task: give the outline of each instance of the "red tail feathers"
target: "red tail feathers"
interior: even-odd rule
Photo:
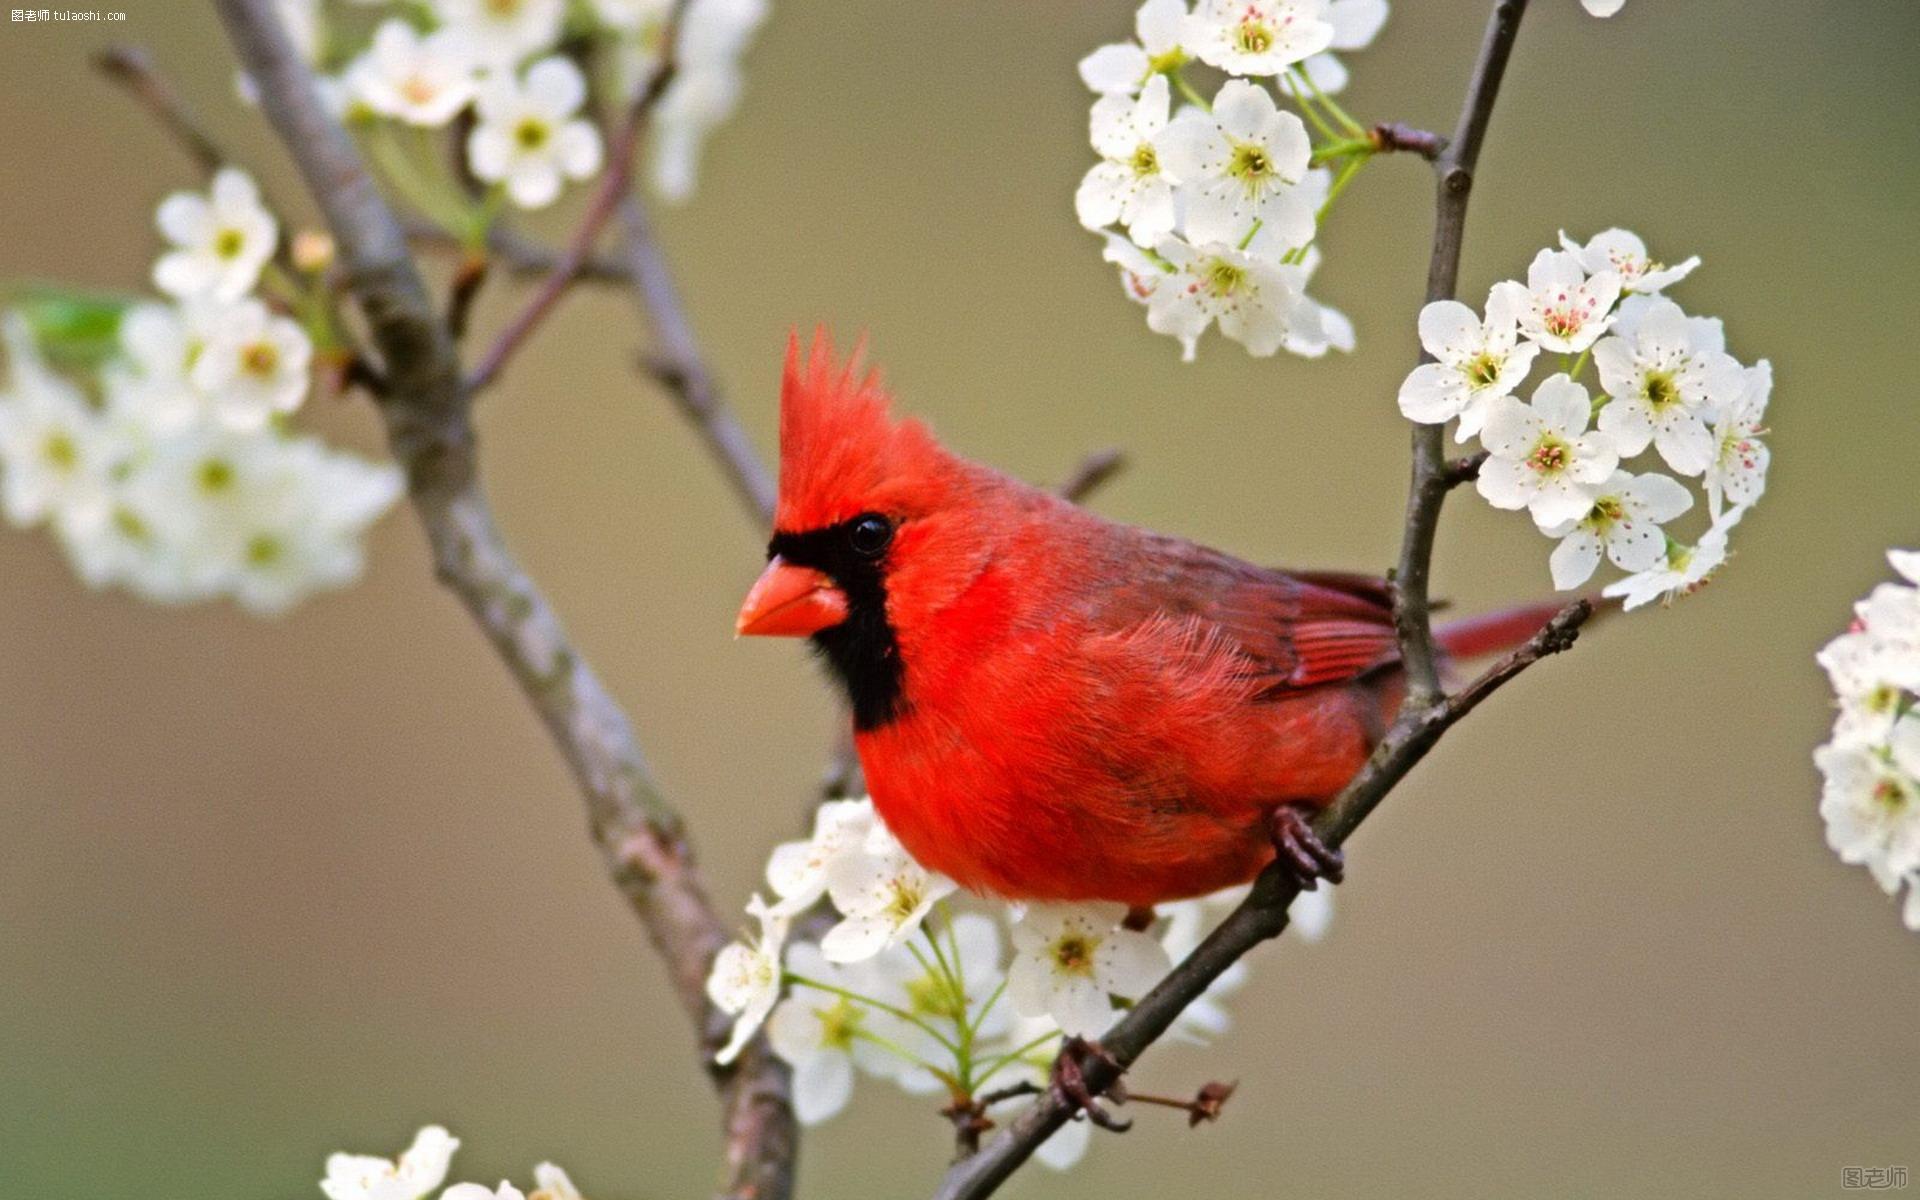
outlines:
[[[1555,601],[1522,606],[1478,615],[1450,622],[1435,629],[1435,643],[1446,656],[1457,659],[1469,659],[1493,654],[1518,646],[1534,635],[1565,606],[1565,602]]]

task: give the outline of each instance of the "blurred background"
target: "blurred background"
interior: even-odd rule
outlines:
[[[1596,22],[1570,0],[1536,0],[1493,126],[1470,221],[1461,294],[1474,303],[1556,235],[1628,225],[1665,258],[1705,257],[1676,295],[1690,311],[1724,316],[1736,356],[1775,362],[1772,489],[1734,539],[1739,558],[1700,596],[1614,622],[1521,680],[1453,734],[1356,840],[1330,940],[1266,948],[1218,1046],[1157,1050],[1135,1077],[1157,1092],[1238,1076],[1242,1089],[1221,1123],[1192,1133],[1149,1112],[1068,1176],[1028,1170],[1011,1194],[1062,1196],[1838,1195],[1844,1166],[1920,1165],[1920,946],[1862,870],[1841,866],[1823,845],[1809,754],[1830,720],[1814,652],[1885,569],[1883,547],[1920,541],[1911,467],[1920,429],[1909,372],[1916,321],[1920,9],[1907,0],[1648,2]],[[598,1198],[705,1194],[716,1168],[716,1109],[657,965],[584,838],[581,807],[554,752],[464,613],[432,583],[421,535],[404,512],[379,527],[367,581],[270,623],[222,607],[168,612],[80,587],[46,536],[0,532],[0,1196],[311,1197],[328,1150],[394,1153],[429,1120],[465,1139],[455,1176],[492,1180],[552,1157]],[[713,141],[696,201],[662,219],[704,345],[760,445],[771,450],[780,349],[792,324],[865,330],[901,401],[963,451],[1039,481],[1058,480],[1090,448],[1124,446],[1132,464],[1095,507],[1267,562],[1381,570],[1397,547],[1406,451],[1392,395],[1414,358],[1432,200],[1423,163],[1383,159],[1360,177],[1327,232],[1315,292],[1356,319],[1357,356],[1256,361],[1210,334],[1193,367],[1126,302],[1069,200],[1090,159],[1077,58],[1130,32],[1132,4],[779,2],[748,61],[746,104]],[[730,624],[763,545],[663,397],[631,368],[644,334],[624,295],[578,293],[482,404],[485,470],[507,533],[622,701],[693,830],[718,904],[737,912],[773,843],[796,832],[837,716],[822,680],[795,645],[734,641]],[[208,6],[122,0],[124,26],[0,26],[1,275],[138,288],[155,249],[151,206],[195,176],[142,112],[85,65],[109,38],[143,43],[279,199],[298,195],[286,157],[233,95],[231,60]],[[877,1087],[805,1142],[802,1193],[844,1200],[925,1193],[950,1149],[932,1106]],[[1400,5],[1343,99],[1362,118],[1451,127],[1485,6],[1453,0]],[[1466,611],[1546,591],[1548,544],[1521,518],[1464,498],[1443,523],[1435,587]],[[378,447],[366,405],[348,400],[310,417],[338,440]],[[495,287],[480,320],[499,322],[521,295]]]

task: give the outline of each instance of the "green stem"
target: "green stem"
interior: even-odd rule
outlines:
[[[368,131],[365,144],[377,168],[399,193],[425,216],[450,233],[460,235],[467,224],[464,205],[448,203],[449,198],[421,175],[413,158],[394,138],[391,123],[379,120]]]
[[[988,1067],[981,1074],[979,1082],[982,1086],[997,1073],[1008,1065],[1021,1060],[1028,1054],[1061,1035],[1056,1032],[1043,1035],[1025,1044],[990,1061]]]
[[[1370,156],[1378,152],[1378,147],[1371,137],[1362,138],[1339,138],[1324,145],[1314,151],[1310,161],[1313,166],[1324,165],[1334,160],[1351,156]]]
[[[1296,86],[1303,86],[1308,89],[1321,106],[1352,135],[1356,137],[1367,137],[1367,129],[1346,112],[1339,104],[1321,90],[1311,79],[1305,70],[1296,66],[1289,69],[1289,73],[1296,81]]]
[[[1568,372],[1570,380],[1578,381],[1586,366],[1592,354],[1592,347],[1582,351]]]
[[[912,1012],[858,993],[787,971],[785,977],[788,982],[817,990],[869,1006],[906,1022],[926,1033],[949,1050],[958,1053],[958,1047],[940,1032]]]
[[[1204,111],[1211,112],[1211,104],[1192,85],[1181,70],[1175,70],[1167,73],[1175,88],[1184,98]]]

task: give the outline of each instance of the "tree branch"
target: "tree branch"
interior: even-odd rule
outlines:
[[[618,127],[608,139],[608,159],[585,212],[568,245],[526,306],[504,329],[468,379],[468,392],[477,393],[493,382],[510,358],[544,321],[590,260],[600,234],[629,190],[638,145],[654,110],[676,75],[679,33],[690,0],[674,0],[660,33],[661,55],[646,83],[625,110]]]
[[[708,901],[679,818],[657,787],[624,712],[566,637],[551,607],[505,546],[478,484],[469,401],[452,341],[408,252],[404,232],[345,133],[322,107],[311,74],[287,41],[270,0],[216,0],[243,66],[259,85],[263,109],[301,171],[339,246],[344,274],[383,355],[390,388],[378,404],[394,454],[407,473],[410,498],[430,541],[438,575],[467,607],[544,723],[582,789],[593,835],[609,870],[666,962],[674,991],[696,1025],[699,1052],[721,1095],[729,1163],[726,1195],[781,1200],[791,1195],[796,1139],[785,1070],[759,1040],[727,1071],[713,1066],[710,1055],[725,1039],[729,1021],[704,999],[704,982],[712,957],[729,933]]]
[[[624,227],[620,250],[635,297],[650,331],[653,348],[643,365],[673,398],[680,412],[692,424],[738,496],[763,528],[771,529],[776,495],[773,478],[753,447],[753,442],[725,402],[704,360],[670,268],[654,234],[650,216],[642,199],[630,185],[618,206]]]
[[[1445,696],[1439,682],[1427,587],[1439,510],[1454,480],[1443,457],[1440,426],[1416,426],[1403,546],[1395,576],[1395,624],[1410,686],[1402,708],[1361,771],[1314,820],[1313,828],[1329,846],[1339,846],[1451,726],[1511,678],[1542,657],[1566,649],[1592,610],[1584,599],[1570,604],[1526,643],[1453,696]],[[1289,874],[1272,865],[1257,878],[1249,897],[1100,1040],[1112,1061],[1092,1056],[1083,1068],[1094,1095],[1110,1086],[1223,972],[1255,946],[1285,931],[1288,908],[1300,890]],[[1466,206],[1477,158],[1526,0],[1496,0],[1455,135],[1434,162],[1439,181],[1427,300],[1450,298],[1458,271]],[[980,1200],[993,1194],[1045,1140],[1073,1116],[1071,1105],[1051,1092],[1037,1099],[985,1148],[951,1168],[935,1193],[936,1200]]]
[[[202,174],[211,176],[230,160],[220,145],[206,130],[202,122],[159,71],[146,50],[136,46],[114,45],[98,52],[93,64],[110,80],[120,85],[146,107],[193,161]]]
[[[1125,453],[1117,448],[1109,447],[1087,455],[1068,478],[1060,484],[1057,490],[1062,497],[1075,503],[1083,502],[1121,471],[1126,465]]]
[[[561,253],[497,221],[488,232],[486,245],[489,258],[495,266],[516,277],[545,278],[561,262]],[[410,243],[442,253],[466,254],[467,248],[460,239],[424,218],[407,215],[400,218]],[[576,275],[577,282],[624,283],[630,278],[626,264],[610,254],[594,253],[582,263]]]

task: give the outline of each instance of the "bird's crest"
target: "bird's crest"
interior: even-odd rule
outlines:
[[[810,347],[803,353],[797,331],[790,335],[785,361],[780,412],[780,479],[774,526],[778,531],[801,532],[833,525],[866,511],[894,512],[927,499],[919,493],[935,478],[946,457],[924,425],[911,419],[895,419],[877,373],[864,368],[864,342],[857,344],[845,364],[836,363],[831,339],[824,329],[816,330]]]

